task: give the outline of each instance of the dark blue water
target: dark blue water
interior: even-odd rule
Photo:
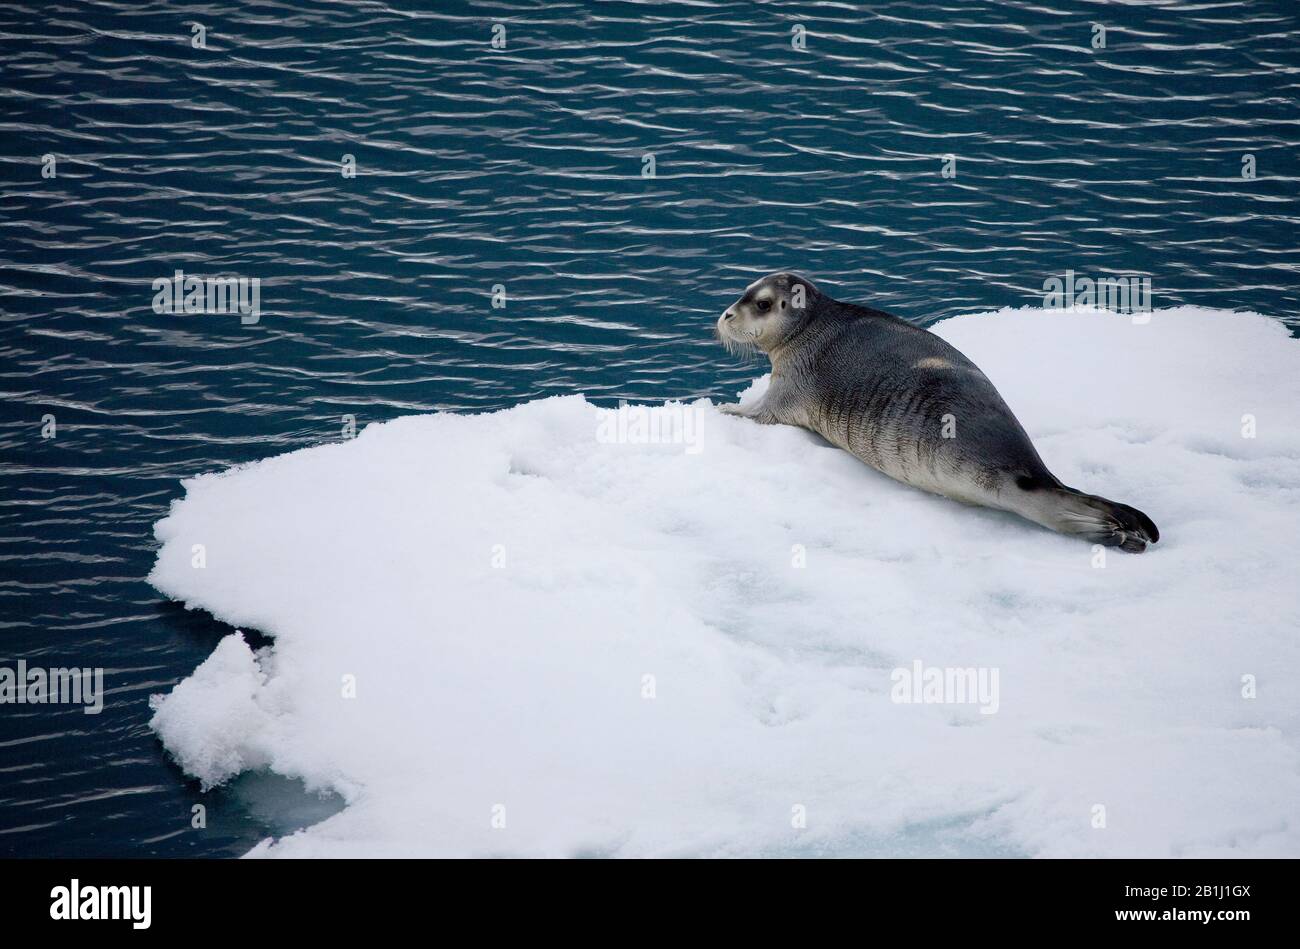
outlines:
[[[0,664],[105,666],[109,693],[101,716],[62,706],[0,706],[0,853],[27,855],[229,855],[327,812],[328,805],[254,776],[204,796],[164,756],[148,727],[148,698],[189,674],[228,629],[163,600],[143,580],[153,561],[152,525],[180,495],[179,478],[339,438],[345,414],[362,425],[416,412],[488,410],[575,390],[600,400],[729,395],[759,370],[729,361],[709,336],[713,319],[756,275],[782,267],[804,271],[840,297],[868,302],[924,324],[959,312],[1038,303],[1046,277],[1130,269],[1151,275],[1154,303],[1253,309],[1300,326],[1300,12],[1294,1],[1162,3],[1041,2],[400,4],[339,0],[242,3],[31,2],[0,5],[0,485]],[[260,278],[262,316],[155,314],[151,283],[176,271]],[[208,829],[190,828],[193,804],[208,806]],[[1107,26],[1105,49],[1092,49],[1093,22]],[[791,48],[793,25],[807,28],[807,50]],[[193,22],[206,27],[206,49],[191,45]],[[493,23],[505,24],[506,48],[492,48]],[[356,178],[339,173],[345,153],[356,157]],[[942,176],[942,155],[956,157],[956,177]],[[42,177],[43,155],[54,155],[56,177]],[[56,420],[56,437],[41,438],[44,415]],[[1244,155],[1254,155],[1256,178],[1242,177]],[[490,305],[499,283],[507,306]]]

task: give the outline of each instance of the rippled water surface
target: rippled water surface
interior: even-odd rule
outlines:
[[[0,5],[0,353],[3,660],[106,668],[107,708],[97,717],[73,707],[5,707],[0,722],[0,854],[228,855],[329,810],[284,806],[295,793],[251,779],[206,796],[180,775],[148,729],[148,697],[190,673],[228,629],[160,598],[143,580],[153,563],[152,525],[181,493],[179,478],[339,438],[346,414],[362,425],[420,411],[486,411],[553,394],[583,392],[598,400],[731,395],[759,369],[729,361],[709,336],[713,319],[757,274],[787,266],[805,272],[842,298],[867,301],[923,324],[961,312],[1038,302],[1047,276],[1132,270],[1151,275],[1154,303],[1255,309],[1300,327],[1300,8],[1291,0],[1249,2],[511,3],[507,4],[49,2]],[[176,271],[260,278],[262,317],[155,314],[151,283]],[[191,805],[208,804],[209,832],[190,832]],[[795,24],[806,28],[807,50],[791,48]],[[1093,49],[1094,23],[1106,26],[1105,49]],[[505,26],[505,49],[491,47],[495,23]],[[206,28],[206,49],[193,46],[193,23]],[[344,154],[355,156],[356,177],[340,174]],[[492,308],[493,285],[505,287],[506,307]],[[1256,178],[1243,177],[1243,156],[1254,155]],[[944,155],[955,157],[956,177],[941,175]],[[58,434],[40,437],[48,414]]]

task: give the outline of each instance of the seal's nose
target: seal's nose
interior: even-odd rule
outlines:
[[[732,310],[728,309],[723,315],[723,319],[729,321],[733,319],[734,315]]]

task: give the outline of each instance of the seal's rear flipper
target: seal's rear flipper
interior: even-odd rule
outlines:
[[[1062,533],[1076,535],[1093,542],[1107,546],[1114,546],[1129,552],[1144,552],[1149,544],[1159,541],[1159,529],[1146,514],[1133,507],[1063,486],[1043,493],[1041,512],[1047,516],[1034,519]]]

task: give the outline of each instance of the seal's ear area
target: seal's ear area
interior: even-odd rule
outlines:
[[[808,304],[817,292],[811,281],[796,274],[789,274],[786,291],[790,301],[791,308],[797,311],[801,311],[806,308]]]

